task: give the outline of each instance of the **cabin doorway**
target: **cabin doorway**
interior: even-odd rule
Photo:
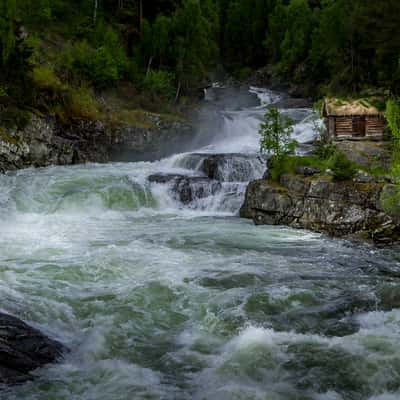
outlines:
[[[363,116],[353,116],[352,121],[352,135],[355,137],[364,137],[366,134],[366,118]]]

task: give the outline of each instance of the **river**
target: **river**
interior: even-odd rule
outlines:
[[[395,250],[373,248],[366,244],[355,244],[314,233],[282,227],[258,226],[237,217],[248,179],[262,177],[265,162],[258,157],[258,125],[264,109],[260,105],[221,111],[221,125],[211,142],[192,153],[179,154],[156,162],[93,164],[25,170],[0,176],[0,310],[17,316],[67,345],[71,350],[60,363],[35,372],[36,379],[32,382],[0,392],[1,400],[130,400],[134,399],[283,400],[392,400],[400,399],[400,258]],[[148,176],[161,173],[192,177],[202,175],[198,168],[206,157],[217,153],[235,153],[218,166],[219,184],[212,190],[203,180],[188,181],[190,198],[182,201],[174,180],[164,183],[149,181]],[[294,136],[299,142],[309,142],[314,136],[311,109],[284,110],[296,120]],[[262,102],[273,103],[279,101],[279,94],[266,90],[251,88]]]

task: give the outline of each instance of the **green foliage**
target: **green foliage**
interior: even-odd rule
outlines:
[[[396,181],[400,183],[400,104],[398,99],[392,98],[387,101],[386,108],[386,119],[391,133],[392,145],[392,174]]]
[[[16,4],[16,0],[2,0],[0,4],[0,62],[4,64],[9,57],[15,45],[16,39],[14,30],[15,30],[14,22],[16,17],[17,9]]]
[[[10,128],[16,128],[21,130],[26,127],[31,120],[32,115],[29,111],[19,108],[16,106],[11,105],[4,110],[0,114],[0,118],[3,126]]]
[[[326,141],[319,139],[321,140],[316,140],[314,143],[315,149],[314,154],[321,159],[328,159],[332,157],[336,152],[337,150],[336,145],[330,142],[324,142]]]
[[[312,11],[308,5],[308,0],[291,0],[286,11],[286,31],[280,47],[281,53],[280,69],[284,75],[291,73],[293,73],[298,65],[307,58],[311,36],[315,24]]]
[[[69,71],[69,79],[77,78],[79,81],[83,79],[93,83],[97,87],[105,87],[110,85],[124,75],[123,72],[126,72],[128,63],[125,56],[118,47],[115,48],[111,45],[106,43],[100,46],[95,49],[89,45],[88,41],[84,40],[76,42],[72,45],[67,45],[60,57],[59,64],[59,70],[66,69]]]
[[[67,122],[72,119],[87,119],[92,120],[100,117],[98,109],[97,104],[91,91],[85,87],[81,87],[81,88],[77,90],[70,88],[64,92],[64,103],[61,107],[56,105],[56,114],[62,121]]]
[[[291,153],[296,149],[296,142],[292,140],[291,135],[293,131],[293,121],[288,117],[280,113],[278,109],[272,107],[265,113],[265,121],[260,125],[259,134],[261,135],[260,146],[261,151],[267,153],[274,155],[278,159]]]
[[[111,84],[119,78],[119,72],[118,65],[116,61],[113,57],[109,50],[105,46],[101,46],[94,51],[93,57],[88,64],[89,68],[88,78],[98,87],[103,87],[107,86]]]
[[[274,181],[279,181],[280,177],[285,174],[296,174],[296,167],[314,167],[319,168],[324,172],[328,167],[328,161],[320,158],[316,156],[293,156],[288,155],[280,157],[272,157],[269,162],[271,177]]]
[[[172,73],[164,71],[159,71],[149,70],[144,79],[143,84],[144,89],[153,97],[159,96],[167,98],[170,98],[174,96],[175,89],[174,88],[174,81],[175,77]]]
[[[357,171],[357,165],[348,159],[344,153],[340,151],[336,151],[329,160],[329,166],[333,174],[334,179],[341,181],[342,180],[347,180],[353,178]]]
[[[56,91],[62,89],[63,85],[57,76],[56,76],[54,71],[50,67],[44,66],[38,66],[33,69],[32,77],[33,75],[33,81],[35,85],[42,89],[50,89]]]
[[[394,186],[388,186],[383,190],[380,198],[380,202],[385,212],[392,215],[396,215],[396,216],[400,215],[400,185]]]

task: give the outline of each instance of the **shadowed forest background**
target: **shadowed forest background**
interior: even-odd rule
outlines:
[[[159,103],[185,102],[186,98],[208,83],[216,71],[223,69],[237,79],[244,80],[259,68],[266,68],[273,78],[304,86],[303,91],[315,98],[329,93],[336,94],[374,93],[397,94],[400,89],[400,69],[399,65],[400,45],[400,3],[395,0],[376,2],[337,0],[150,0],[2,0],[0,8],[0,105],[4,119],[25,119],[17,109],[30,108],[44,112],[53,111],[64,117],[74,113],[90,115],[96,108],[92,102],[92,93],[115,87],[119,81],[134,88],[139,107],[151,108],[155,100]]]

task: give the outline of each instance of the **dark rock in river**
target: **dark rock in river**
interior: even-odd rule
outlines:
[[[67,349],[60,343],[47,337],[37,330],[29,326],[17,318],[9,315],[0,313],[0,384],[17,384],[22,383],[31,379],[30,372],[36,369],[58,360]]]
[[[221,188],[221,183],[217,181],[209,179],[210,178],[199,176],[187,176],[176,174],[155,174],[148,177],[149,182],[164,184],[169,183],[171,184],[171,190],[175,198],[184,204],[188,204],[197,199],[205,198],[216,194]]]
[[[261,177],[266,168],[266,157],[259,155],[233,154],[219,154],[207,156],[204,160],[200,168],[209,178],[224,182],[246,182]]]
[[[241,209],[241,216],[253,219],[256,224],[286,225],[297,228],[303,228],[326,233],[339,237],[353,235],[365,237],[372,239],[378,244],[389,244],[400,240],[400,223],[393,217],[384,212],[380,202],[381,194],[389,185],[379,182],[360,183],[351,181],[337,182],[325,177],[310,177],[287,174],[282,176],[279,183],[268,180],[259,180],[251,182],[247,190],[244,204]]]

